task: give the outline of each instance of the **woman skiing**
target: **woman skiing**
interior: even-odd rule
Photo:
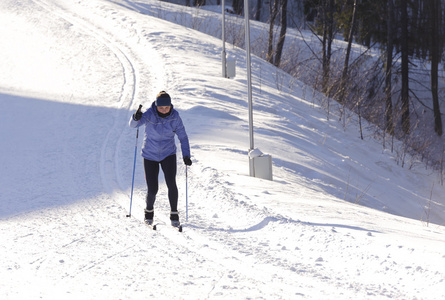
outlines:
[[[154,205],[158,188],[158,184],[159,166],[161,166],[165,177],[165,181],[168,188],[168,196],[171,210],[170,217],[172,226],[178,227],[180,226],[178,210],[178,191],[176,183],[176,173],[177,169],[176,160],[176,156],[175,133],[178,137],[181,145],[182,154],[184,163],[188,166],[192,164],[188,137],[178,111],[173,108],[169,94],[162,90],[157,96],[155,100],[147,111],[142,114],[141,107],[134,113],[129,122],[129,127],[136,128],[145,124],[144,141],[141,153],[144,160],[144,167],[147,189],[145,215],[145,222],[150,225],[153,225],[154,209]]]

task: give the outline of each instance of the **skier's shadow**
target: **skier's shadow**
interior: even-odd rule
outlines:
[[[304,222],[304,221],[289,219],[281,216],[275,217],[270,216],[265,218],[259,223],[247,228],[241,229],[228,228],[226,229],[222,228],[210,227],[205,227],[189,224],[183,225],[186,227],[202,230],[218,232],[223,232],[236,233],[257,231],[264,228],[273,222],[278,222],[282,224],[298,224],[308,226],[324,227],[341,228],[376,233],[380,233],[379,231],[371,230],[364,228],[356,226],[344,225],[345,224],[322,223]]]

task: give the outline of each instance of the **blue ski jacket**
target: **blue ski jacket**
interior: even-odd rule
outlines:
[[[177,135],[181,145],[181,149],[183,157],[191,157],[189,142],[182,120],[179,115],[178,111],[175,110],[172,104],[171,112],[167,117],[163,118],[158,115],[155,103],[154,101],[152,105],[147,111],[143,113],[142,117],[139,121],[135,121],[132,115],[129,124],[130,127],[135,128],[145,125],[145,129],[143,145],[141,152],[142,157],[148,160],[160,162],[169,156],[176,154],[177,150],[175,140],[175,134]]]

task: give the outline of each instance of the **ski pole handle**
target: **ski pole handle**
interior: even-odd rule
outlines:
[[[139,105],[139,106],[138,110],[134,113],[133,118],[135,121],[139,121],[142,117],[143,114],[141,110],[142,109],[142,105]]]

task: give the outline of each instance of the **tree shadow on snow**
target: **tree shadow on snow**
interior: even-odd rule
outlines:
[[[127,123],[131,112],[111,108],[52,101],[0,93],[0,135],[1,139],[0,156],[1,176],[0,219],[32,211],[70,204],[118,189],[130,188],[134,154],[135,130],[128,127]],[[138,176],[139,180],[136,184],[144,185],[143,176]]]

